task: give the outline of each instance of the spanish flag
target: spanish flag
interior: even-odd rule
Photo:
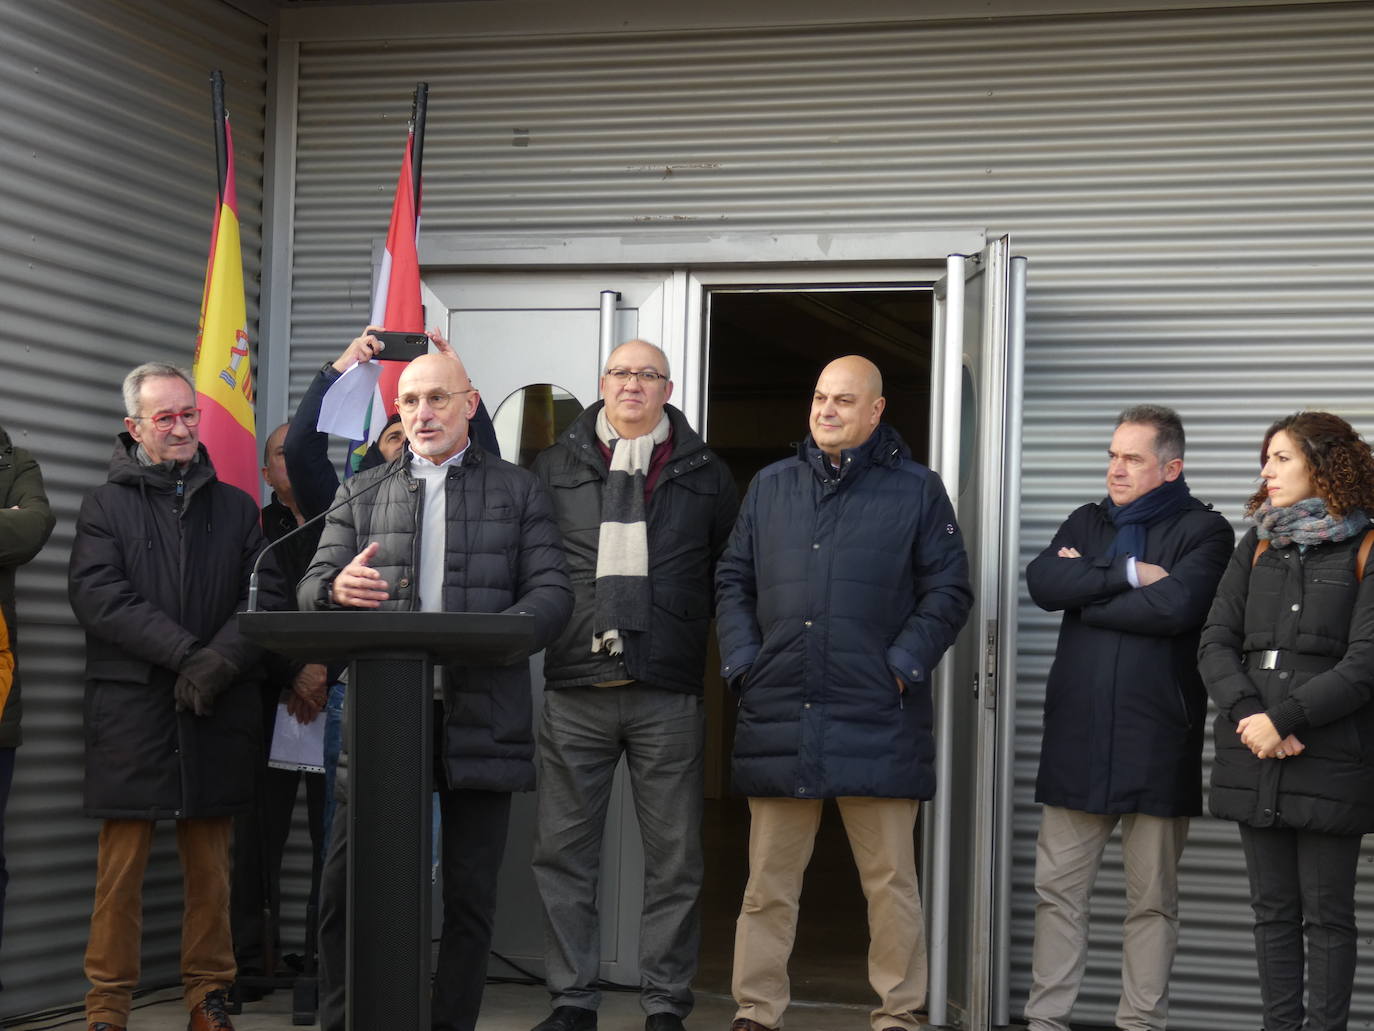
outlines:
[[[200,314],[194,369],[197,403],[202,410],[200,435],[220,480],[241,488],[257,499],[259,476],[253,403],[254,396],[249,339],[247,335],[242,262],[230,123],[223,104],[223,81],[220,71],[213,72],[212,85],[219,187]]]

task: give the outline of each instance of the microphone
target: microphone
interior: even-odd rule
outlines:
[[[349,504],[358,497],[375,489],[399,473],[404,468],[405,462],[401,461],[396,468],[378,478],[372,483],[332,505],[266,545],[260,552],[253,566],[250,576],[246,612],[251,613],[257,612],[257,604],[260,566],[268,552],[319,522],[335,511]]]

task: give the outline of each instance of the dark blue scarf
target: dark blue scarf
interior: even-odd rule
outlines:
[[[1118,505],[1107,499],[1107,513],[1118,532],[1105,555],[1109,558],[1119,555],[1132,555],[1143,561],[1147,527],[1178,512],[1191,502],[1191,493],[1181,473],[1175,480],[1169,481],[1124,505]]]

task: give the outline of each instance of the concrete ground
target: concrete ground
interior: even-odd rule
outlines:
[[[527,1031],[548,1014],[548,996],[542,986],[496,984],[488,986],[477,1031]],[[866,1031],[868,1025],[867,1008],[862,1006],[794,1003],[787,1013],[786,1031]],[[142,998],[130,1019],[129,1031],[182,1031],[186,1026],[187,1015],[181,1003],[179,990],[167,990]],[[233,1017],[236,1031],[286,1031],[292,1027],[290,992],[279,991],[261,1001],[245,1005],[242,1014]],[[613,992],[604,997],[599,1020],[599,1031],[642,1031],[644,1018],[636,994]],[[727,1031],[736,1006],[729,997],[698,993],[696,1009],[687,1022],[689,1031]],[[85,1023],[79,1011],[66,1020],[49,1016],[39,1021],[9,1026],[12,1031],[38,1031],[42,1029],[85,1029]],[[365,1029],[365,1031],[395,1031],[391,1029]]]

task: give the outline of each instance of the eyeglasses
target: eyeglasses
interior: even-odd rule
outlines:
[[[195,427],[200,420],[202,414],[200,408],[190,408],[174,413],[163,413],[153,416],[140,416],[136,419],[150,422],[157,430],[165,432],[172,429],[179,418],[186,427]]]
[[[394,402],[398,410],[407,413],[412,413],[416,411],[423,400],[431,410],[438,411],[446,409],[449,405],[453,396],[471,394],[473,389],[462,390],[446,392],[435,392],[421,395],[409,394],[397,397]]]
[[[651,386],[660,381],[669,379],[666,375],[653,369],[632,370],[620,368],[606,370],[605,375],[619,383],[626,384],[632,378],[636,378],[641,384]]]

